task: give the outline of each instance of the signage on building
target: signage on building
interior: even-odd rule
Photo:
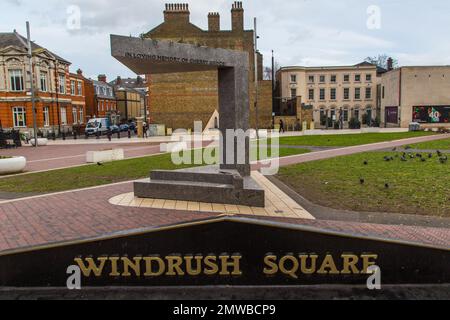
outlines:
[[[413,109],[413,121],[420,123],[426,123],[433,124],[431,123],[442,124],[446,124],[450,123],[450,106],[414,106]]]

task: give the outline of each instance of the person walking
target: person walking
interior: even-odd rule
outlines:
[[[280,119],[280,129],[279,133],[285,133],[285,130],[284,123],[282,119]]]
[[[143,125],[143,136],[144,138],[148,138],[148,127],[146,122],[144,122]]]

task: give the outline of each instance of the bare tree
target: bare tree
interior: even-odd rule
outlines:
[[[390,57],[386,54],[380,54],[380,55],[373,57],[367,57],[365,60],[365,61],[376,65],[379,67],[386,69],[388,69],[388,60]],[[393,66],[394,68],[398,67],[398,60],[393,58]]]

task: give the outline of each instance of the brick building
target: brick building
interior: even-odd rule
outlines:
[[[124,78],[118,77],[109,83],[114,86],[117,100],[117,105],[120,115],[121,121],[135,121],[139,117],[143,117],[148,124],[149,120],[149,89],[147,79],[140,76],[135,77],[137,78]]]
[[[152,123],[164,124],[170,128],[193,128],[193,121],[202,121],[205,126],[210,121],[218,107],[218,82],[217,71],[159,75],[146,75],[149,82],[149,97],[150,119]],[[244,10],[241,2],[234,2],[231,12],[232,24],[232,30],[221,30],[219,13],[208,13],[208,30],[203,30],[190,22],[190,12],[187,4],[167,4],[164,13],[164,22],[144,35],[144,37],[159,40],[167,40],[211,47],[245,51],[249,53],[250,70],[249,71],[251,124],[254,128],[256,120],[254,103],[255,99],[254,42],[254,30],[244,30]],[[272,88],[271,81],[263,81],[263,57],[258,52],[259,106],[259,128],[269,128],[272,124]]]
[[[107,80],[106,75],[99,75],[98,80],[86,79],[85,77],[86,104],[87,114],[87,119],[97,118],[101,118],[106,117],[110,118],[113,123],[117,123],[118,119],[118,111],[117,106],[116,95],[114,90],[114,86],[108,83]]]
[[[71,63],[37,44],[32,43],[33,59],[32,57],[35,89],[35,97],[37,113],[37,122],[38,130],[44,135],[53,132],[57,134],[63,130],[70,131],[74,124],[81,124],[85,122],[84,79],[77,74],[72,74],[68,71]],[[14,33],[0,33],[0,126],[5,129],[13,128],[32,133],[33,129],[33,118],[31,96],[31,84],[29,72],[29,62],[27,50],[19,38],[26,42],[26,39]]]

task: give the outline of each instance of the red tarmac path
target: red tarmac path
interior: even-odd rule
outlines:
[[[0,202],[0,254],[11,250],[22,249],[46,244],[77,240],[108,235],[129,230],[145,228],[153,228],[217,216],[213,213],[202,213],[140,208],[126,208],[110,205],[108,200],[115,195],[132,192],[132,182],[125,183],[24,199]],[[383,225],[345,222],[319,221],[312,221],[278,218],[265,218],[267,219],[310,226],[318,228],[364,236],[369,236],[427,244],[450,248],[450,229]],[[326,151],[281,159],[281,165],[286,165],[359,152],[378,150],[406,144],[433,140],[437,137],[423,137],[394,142],[384,143]],[[449,137],[442,134],[441,139]],[[138,148],[134,144],[131,148]]]

